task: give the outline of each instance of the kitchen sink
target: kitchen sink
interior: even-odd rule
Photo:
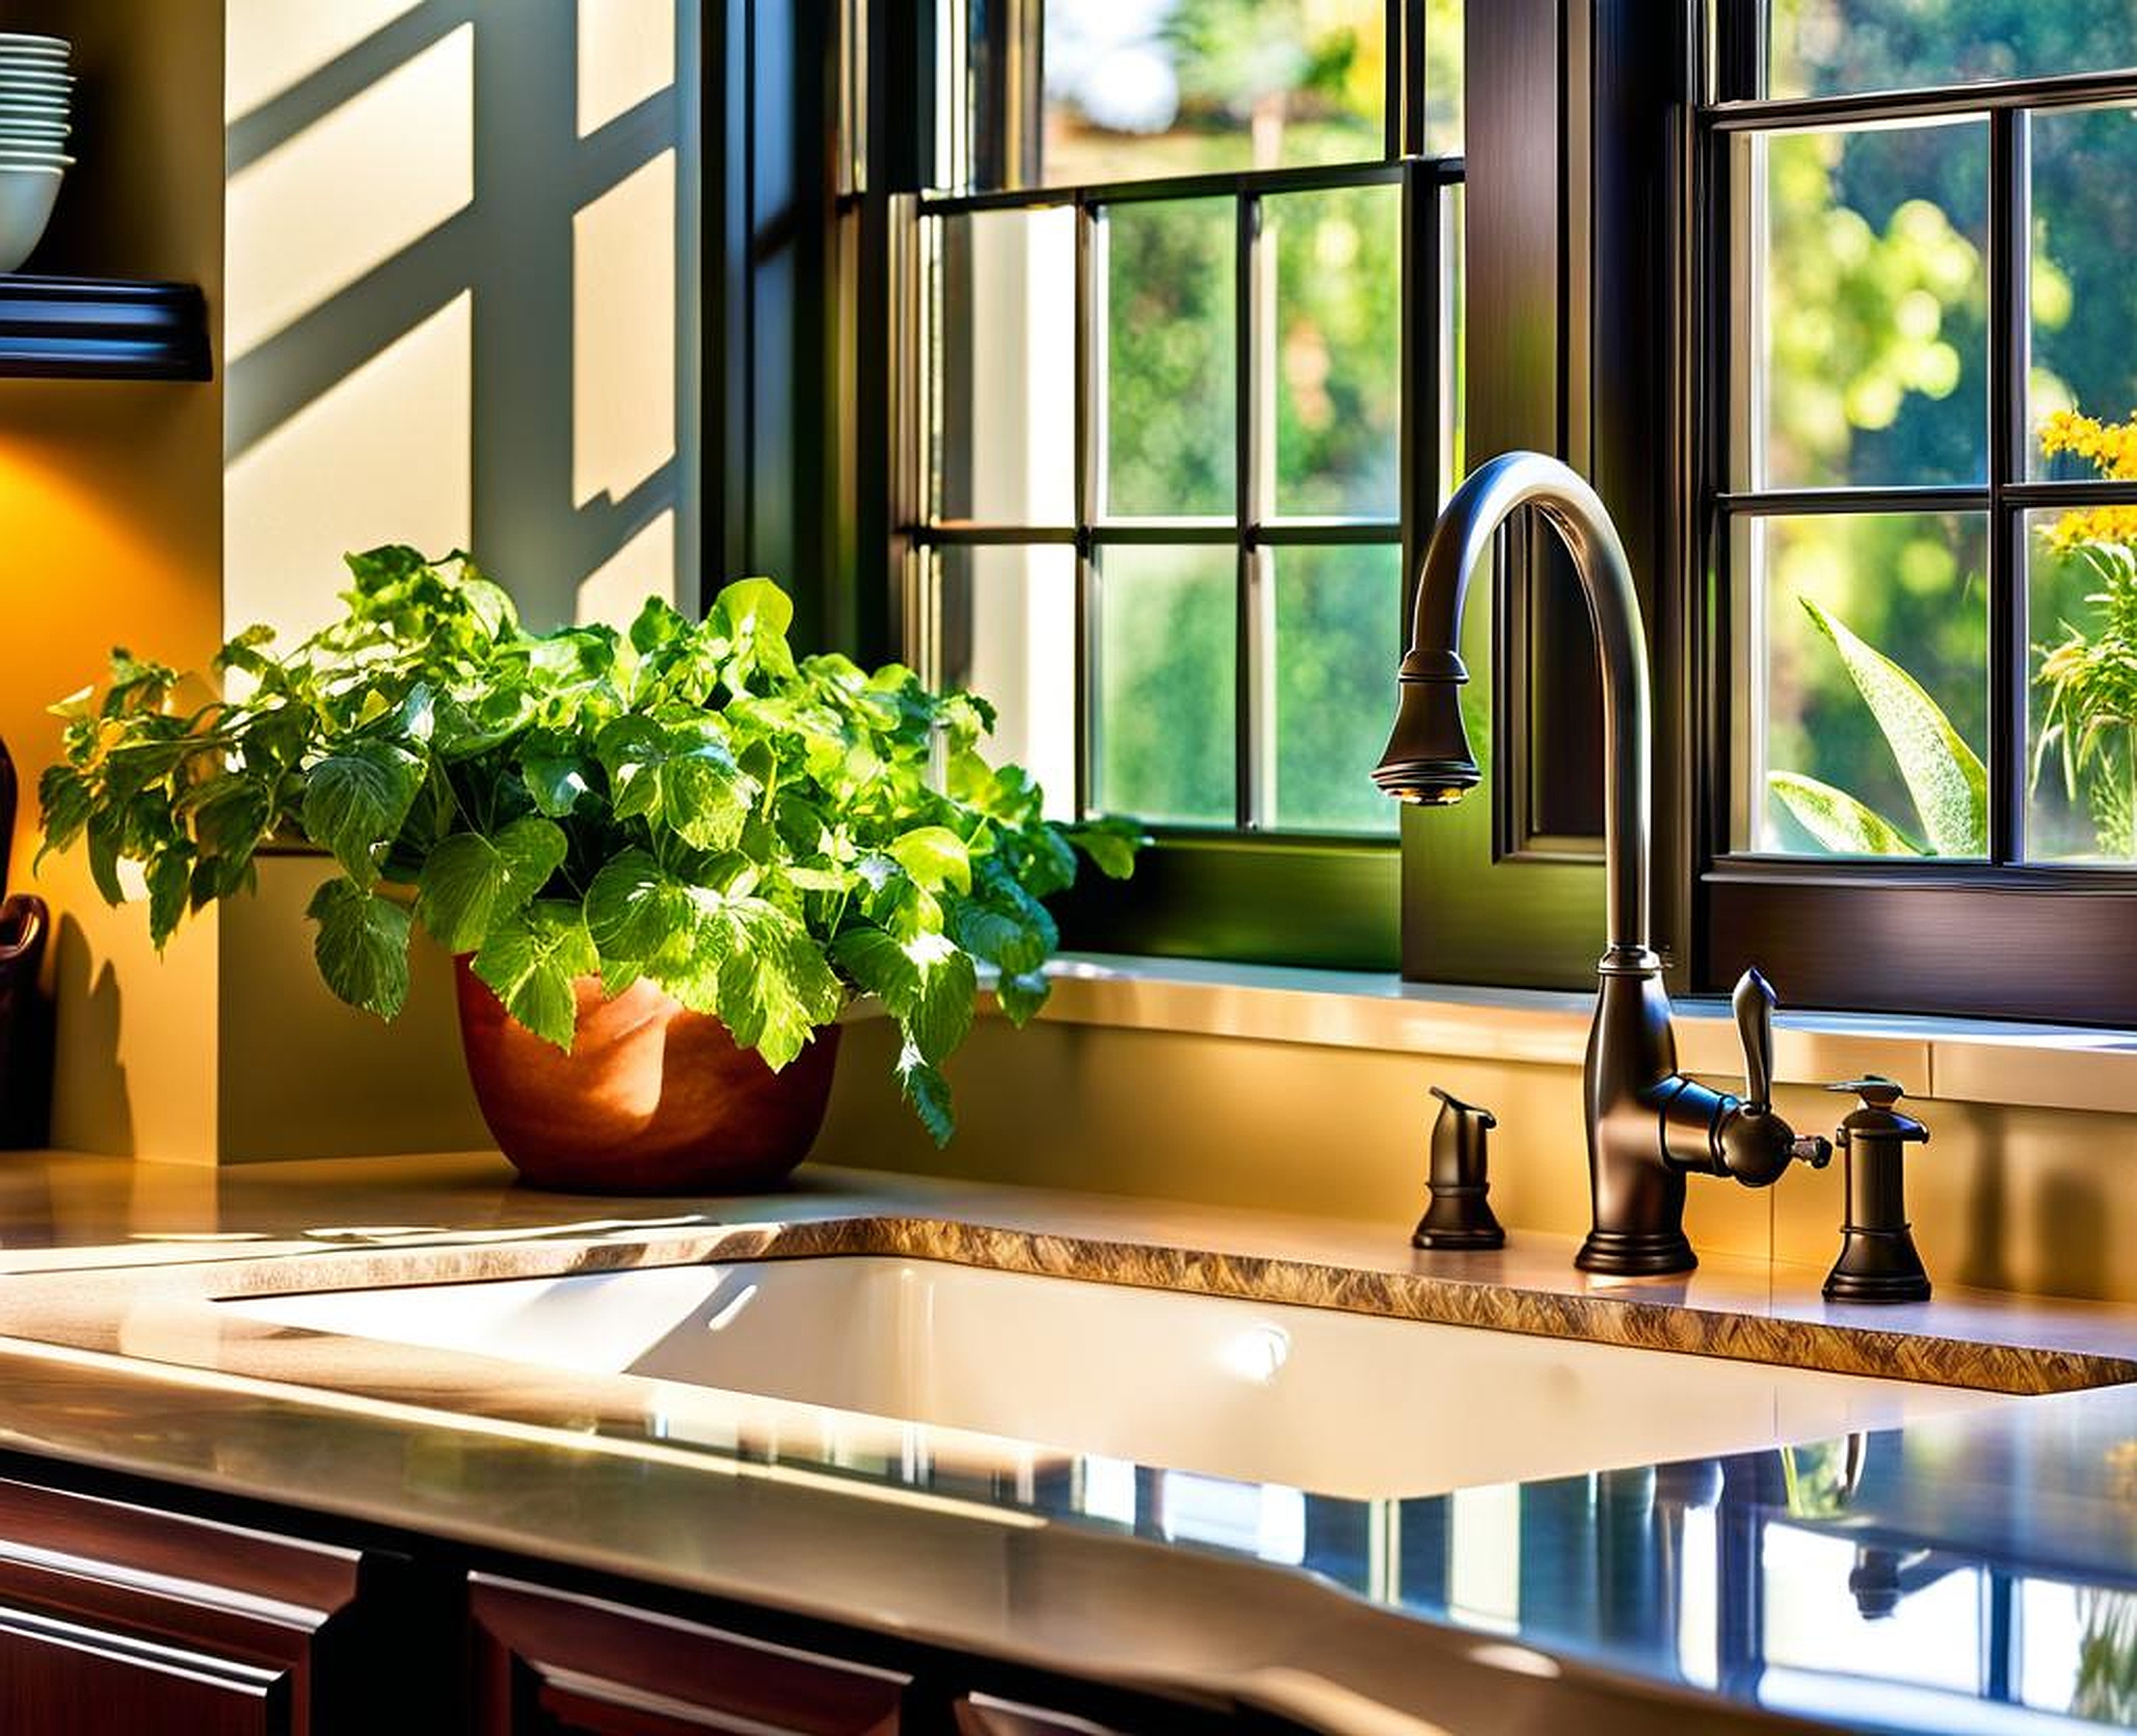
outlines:
[[[1392,1498],[1824,1439],[1947,1412],[2022,1401],[1964,1390],[1667,1352],[884,1257],[817,1257],[570,1276],[240,1297],[217,1305],[251,1322],[663,1383],[664,1388],[740,1394],[1176,1470],[1361,1499]]]

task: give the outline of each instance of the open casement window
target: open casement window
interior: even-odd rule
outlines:
[[[1714,987],[1755,957],[1799,1003],[2124,1023],[2137,1021],[2137,42],[2128,7],[1967,0],[1713,0],[1695,145],[1704,285],[1700,535],[1707,594],[1701,976]]]
[[[1392,966],[1398,924],[1397,811],[1369,781],[1389,726],[1416,549],[1462,459],[1459,452],[1460,7],[1457,0],[939,0],[932,16],[932,166],[892,208],[897,521],[906,654],[931,681],[975,687],[999,707],[996,751],[1037,775],[1056,815],[1130,815],[1158,840],[1130,884],[1086,890],[1068,913],[1071,944],[1327,965]]]

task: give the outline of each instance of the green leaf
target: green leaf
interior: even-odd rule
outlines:
[[[1035,971],[1001,976],[996,987],[997,1000],[1002,1011],[1014,1027],[1021,1028],[1043,1008],[1051,993],[1051,979],[1042,972]]]
[[[398,833],[424,781],[424,761],[415,755],[386,740],[368,739],[353,742],[343,751],[319,761],[308,772],[303,807],[303,824],[309,839],[331,851],[353,881],[366,889],[377,879],[377,852]]]
[[[1091,822],[1064,829],[1069,840],[1088,857],[1107,877],[1117,880],[1129,878],[1133,874],[1137,851],[1144,841],[1138,829],[1123,822],[1107,820]]]
[[[1791,772],[1770,772],[1770,787],[1798,822],[1827,850],[1838,854],[1899,856],[1919,856],[1921,849],[1883,817],[1853,796],[1814,779]]]
[[[1949,858],[1985,855],[1989,834],[1986,768],[1939,707],[1905,670],[1856,635],[1844,623],[1806,597],[1800,600],[1813,623],[1836,648],[1851,678],[1885,737],[1916,809],[1933,854]]]
[[[585,772],[585,762],[575,755],[528,755],[521,761],[522,778],[538,812],[554,819],[564,819],[571,815],[590,788]]]
[[[636,715],[622,717],[601,731],[596,749],[609,778],[612,810],[618,818],[644,817],[649,823],[665,825],[695,849],[724,851],[735,846],[759,792],[759,785],[737,766],[720,726],[709,718],[668,726]]]
[[[419,875],[415,916],[441,947],[454,953],[468,952],[481,946],[497,920],[518,910],[541,892],[567,856],[566,833],[550,819],[529,816],[506,824],[493,839],[471,832],[453,833],[433,849]]]
[[[318,926],[313,945],[318,970],[332,991],[346,1002],[390,1021],[404,1005],[409,983],[410,914],[405,908],[367,891],[347,878],[336,877],[322,884],[309,902],[307,914]]]
[[[776,1071],[791,1061],[816,1029],[836,1020],[843,999],[842,989],[817,943],[799,920],[761,897],[700,897],[685,957],[679,963],[663,957],[654,974],[688,1006],[716,1012],[739,1046],[755,1049]]]
[[[585,905],[588,929],[606,966],[608,960],[646,961],[660,954],[690,930],[695,915],[690,887],[670,873],[648,852],[634,848],[624,851],[601,868],[588,888]]]
[[[44,837],[39,855],[40,863],[48,852],[67,849],[82,835],[95,808],[95,793],[86,778],[67,764],[54,764],[41,772],[39,783],[40,811]]]
[[[476,975],[493,989],[509,1013],[529,1030],[569,1054],[572,1049],[576,1019],[575,978],[596,973],[601,964],[579,905],[565,900],[539,900],[500,919],[484,941],[471,965]]]
[[[157,852],[145,867],[148,894],[150,937],[153,945],[161,951],[188,909],[195,857],[192,848],[181,841]]]
[[[928,825],[907,831],[888,845],[890,853],[919,886],[929,892],[938,892],[947,885],[963,894],[971,890],[971,861],[967,846],[957,834],[941,825]]]
[[[907,1041],[925,1061],[938,1064],[961,1044],[973,1022],[977,977],[971,958],[943,935],[923,933],[903,944],[883,930],[864,926],[847,930],[834,943],[834,955],[857,984],[879,999],[898,1022]]]
[[[910,1044],[902,1050],[895,1067],[902,1093],[939,1147],[946,1146],[953,1135],[955,1125],[948,1083],[937,1067],[925,1061]]]

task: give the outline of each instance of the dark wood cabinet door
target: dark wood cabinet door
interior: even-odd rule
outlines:
[[[109,1736],[122,1731],[166,1736],[349,1736],[366,1727],[369,1701],[341,1690],[344,1679],[332,1658],[330,1631],[358,1595],[359,1559],[348,1552],[133,1506],[0,1480],[0,1728],[10,1736]]]
[[[1044,1708],[975,1694],[959,1697],[952,1706],[956,1736],[1121,1736],[1120,1732],[1074,1716]]]
[[[482,1736],[900,1736],[910,1677],[764,1643],[666,1616],[479,1574],[471,1584],[477,1732]]]

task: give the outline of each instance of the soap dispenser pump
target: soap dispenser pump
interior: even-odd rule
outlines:
[[[1488,1204],[1488,1133],[1497,1123],[1491,1111],[1460,1101],[1436,1084],[1430,1090],[1443,1106],[1431,1133],[1429,1178],[1429,1203],[1412,1237],[1413,1247],[1437,1250],[1497,1249],[1505,1245],[1505,1233]]]
[[[1929,1129],[1894,1107],[1905,1094],[1899,1082],[1872,1074],[1828,1089],[1858,1095],[1860,1105],[1842,1122],[1837,1138],[1846,1160],[1846,1213],[1841,1252],[1822,1290],[1830,1300],[1884,1302],[1927,1300],[1932,1285],[1912,1239],[1904,1199],[1904,1155],[1907,1144],[1928,1142]]]

